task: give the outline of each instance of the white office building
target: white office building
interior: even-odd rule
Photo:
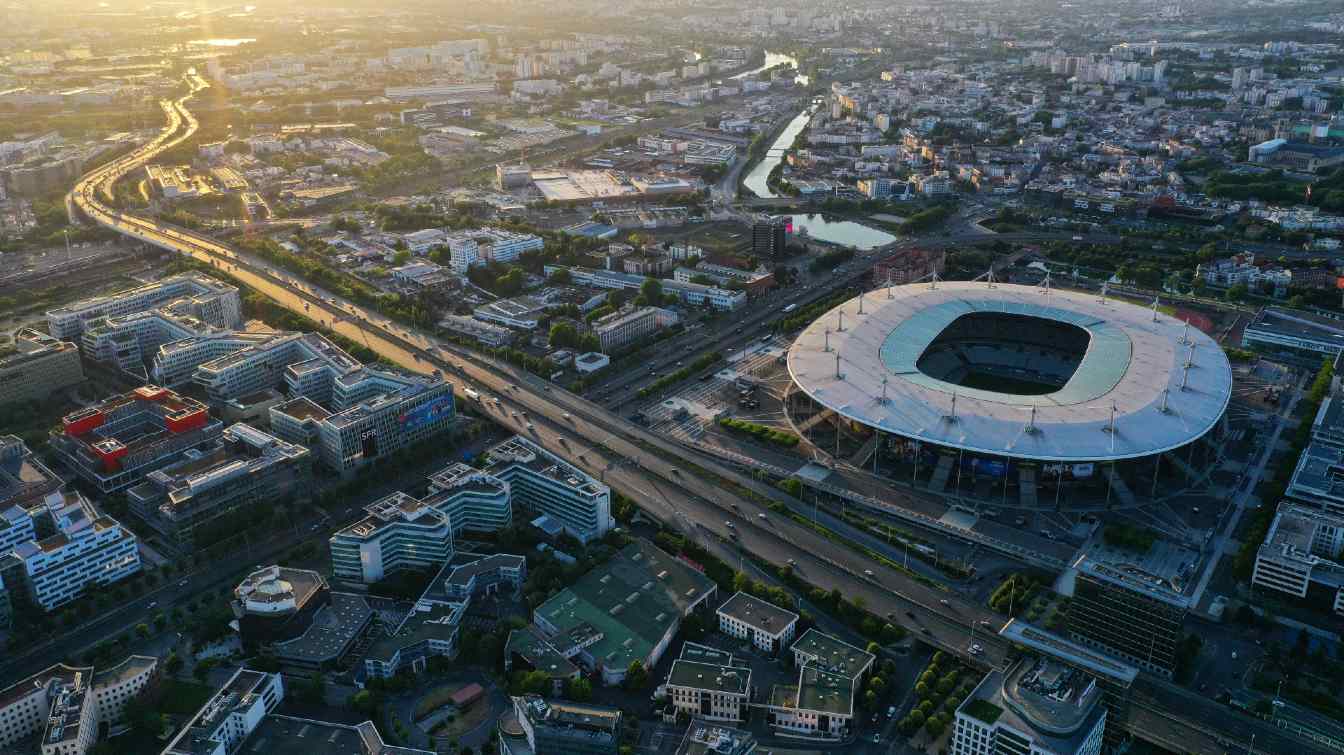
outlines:
[[[181,302],[186,311],[212,325],[225,328],[237,328],[241,326],[241,307],[238,288],[200,273],[187,273],[163,279],[150,284],[104,296],[80,301],[47,312],[48,332],[54,337],[70,340],[82,333],[86,322],[101,317],[115,317],[159,308],[172,302]]]
[[[32,601],[46,611],[51,611],[75,599],[92,586],[108,585],[137,573],[141,567],[138,538],[117,521],[97,511],[93,505],[79,493],[58,493],[49,494],[45,502],[46,510],[43,516],[51,517],[54,533],[46,537],[21,543],[13,551],[20,563],[22,577]]]
[[[610,508],[610,488],[526,438],[516,436],[488,450],[488,465],[482,470],[509,484],[513,502],[539,514],[543,514],[561,525],[566,533],[585,543],[601,538],[614,526]]]
[[[1028,655],[1005,673],[998,669],[991,671],[956,711],[950,749],[951,755],[998,755],[1002,753],[1017,753],[1023,755],[1101,755],[1108,708],[1102,701],[1103,693],[1095,677],[1052,659]]]
[[[722,604],[717,611],[720,631],[728,636],[749,641],[760,650],[773,654],[779,652],[794,638],[799,615],[780,608],[771,603],[739,591]]]
[[[178,733],[163,751],[161,755],[234,755],[240,751],[245,740],[283,700],[285,690],[280,674],[260,672],[240,667],[222,688],[218,690]]]
[[[674,296],[685,306],[706,306],[721,311],[731,311],[746,305],[747,299],[746,291],[737,291],[699,284],[672,280],[659,280],[664,294]],[[545,265],[544,272],[547,277],[560,270],[567,270],[575,284],[607,289],[638,291],[648,278],[642,276],[601,269]]]
[[[512,491],[509,483],[497,476],[462,463],[455,463],[430,475],[426,503],[446,515],[456,537],[465,532],[489,533],[495,532],[513,525]]]
[[[1344,562],[1339,558],[1344,547],[1344,514],[1283,502],[1279,507],[1257,555],[1252,578],[1252,585],[1308,600],[1322,609],[1327,605],[1338,615],[1344,615]]]
[[[524,253],[531,251],[540,251],[544,245],[543,239],[539,236],[489,227],[453,232],[444,239],[450,251],[450,269],[464,275],[471,267],[489,262],[508,263],[516,261]]]
[[[367,514],[363,519],[336,532],[329,540],[334,577],[369,584],[381,581],[395,571],[410,569],[426,569],[446,563],[454,554],[453,529],[446,514],[407,494],[398,491],[364,507]]]
[[[698,717],[709,720],[731,722],[745,721],[748,717],[752,691],[750,663],[736,663],[731,653],[689,642],[683,646],[681,656],[673,661],[667,680],[661,690],[672,707],[679,713],[691,718]]]

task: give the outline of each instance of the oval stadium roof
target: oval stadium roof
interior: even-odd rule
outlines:
[[[796,385],[816,402],[858,423],[903,436],[979,453],[1043,461],[1105,461],[1142,457],[1183,446],[1207,433],[1223,415],[1231,395],[1231,368],[1220,346],[1201,331],[1167,315],[1095,294],[1017,285],[938,281],[880,289],[864,294],[862,315],[857,297],[838,306],[805,328],[788,351],[788,369]],[[1030,316],[1071,324],[1086,331],[1090,340],[1080,363],[1061,389],[1042,395],[1020,395],[954,385],[921,372],[915,364],[932,341],[957,318],[972,313],[1000,313]]]

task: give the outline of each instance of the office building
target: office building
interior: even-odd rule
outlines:
[[[682,304],[693,307],[700,306],[708,307],[721,311],[732,311],[746,305],[747,300],[746,291],[735,291],[694,283],[685,283],[673,280],[660,280],[664,295],[676,297]],[[572,283],[604,289],[638,291],[648,279],[642,276],[607,270],[547,264],[543,271],[548,277],[561,270],[570,272]]]
[[[13,550],[25,590],[33,603],[46,611],[52,611],[79,597],[91,587],[108,585],[137,573],[141,567],[138,538],[114,519],[100,512],[80,494],[55,492],[48,495],[44,502],[45,510],[40,516],[50,520],[50,535],[20,543]]]
[[[209,324],[224,328],[236,329],[241,327],[241,308],[238,289],[201,273],[194,272],[169,277],[152,283],[105,296],[84,300],[47,312],[48,331],[54,338],[69,340],[82,334],[86,322],[101,317],[113,317],[152,310],[173,302],[181,301],[188,312]]]
[[[236,533],[246,522],[270,516],[276,503],[292,506],[307,500],[311,485],[311,454],[304,446],[283,441],[248,425],[239,423],[225,429],[218,440],[202,449],[189,449],[181,460],[149,473],[142,482],[128,489],[126,494],[130,509],[146,523],[183,550],[190,550]]]
[[[758,649],[774,655],[784,648],[794,638],[799,616],[763,600],[739,591],[722,604],[717,610],[720,632],[732,637],[747,640]]]
[[[9,748],[40,733],[39,748],[43,755],[83,755],[96,741],[99,724],[118,724],[123,720],[125,704],[157,682],[157,658],[149,656],[128,656],[121,664],[96,671],[93,667],[73,667],[62,664],[53,665],[0,691],[0,748]]]
[[[1329,606],[1336,615],[1344,615],[1344,564],[1341,560],[1341,552],[1344,548],[1344,513],[1310,508],[1303,505],[1285,502],[1280,504],[1263,542],[1258,550],[1252,578],[1253,586],[1294,597],[1320,609]]]
[[[488,461],[482,470],[509,484],[512,502],[539,514],[545,515],[562,527],[566,533],[584,543],[601,538],[615,525],[610,508],[610,488],[602,483],[523,436],[516,436],[487,450]]]
[[[694,643],[686,643],[679,658],[674,660],[662,690],[670,706],[679,716],[698,717],[715,721],[738,722],[747,720],[752,690],[750,664],[744,661],[736,662],[730,653]]]
[[[1243,330],[1241,344],[1243,348],[1256,350],[1272,358],[1291,362],[1314,369],[1319,367],[1323,358],[1334,358],[1344,350],[1344,320],[1309,312],[1273,307],[1264,307]]]
[[[458,554],[442,567],[416,602],[412,611],[392,630],[375,637],[364,659],[363,676],[374,678],[389,678],[405,668],[416,674],[425,669],[430,658],[436,656],[450,657],[456,654],[461,623],[472,600],[482,596],[495,594],[506,587],[516,595],[526,576],[526,559],[520,555],[500,554],[484,557],[478,554]]]
[[[510,484],[494,474],[457,462],[430,475],[426,502],[448,517],[454,536],[460,536],[465,532],[492,533],[513,525],[512,490]]]
[[[449,267],[458,274],[465,274],[471,267],[492,262],[505,264],[517,261],[524,253],[542,250],[544,243],[542,238],[533,234],[520,233],[492,227],[484,227],[450,233],[443,239],[449,248],[450,260]]]
[[[336,532],[329,540],[334,577],[369,584],[381,581],[398,570],[423,570],[446,563],[454,554],[453,529],[447,516],[425,502],[397,491],[365,507],[367,514],[363,519]]]
[[[183,309],[182,302],[174,302],[162,308],[116,316],[101,316],[84,322],[84,328],[79,338],[83,357],[149,381],[148,365],[158,349],[172,343],[232,332],[212,324]]]
[[[1081,556],[1072,566],[1076,573],[1067,624],[1069,635],[1073,641],[1102,650],[1139,667],[1169,679],[1174,672],[1185,619],[1190,601],[1170,576],[1145,571],[1142,564],[1133,563],[1126,559],[1116,560],[1092,552]]]
[[[453,426],[456,420],[453,387],[439,377],[390,372],[365,368],[360,373],[337,380],[337,396],[332,403],[343,408],[317,422],[319,453],[323,463],[344,475],[408,446],[445,432]]]
[[[14,403],[43,400],[56,392],[84,381],[84,375],[78,349],[73,343],[62,341],[30,328],[23,328],[14,334],[14,352],[0,357],[0,406]]]
[[[317,572],[278,566],[271,566],[253,572],[235,588],[232,606],[243,646],[250,652],[263,648],[273,656],[285,670],[302,673],[330,669],[344,660],[367,634],[373,623],[374,613],[363,595],[331,591],[325,580]]]
[[[611,353],[648,338],[657,333],[660,328],[657,307],[630,307],[608,314],[593,321],[591,327],[593,335],[597,337],[602,352]]]
[[[567,755],[618,755],[622,730],[622,713],[619,709],[557,700],[547,700],[535,694],[524,697],[513,697],[513,718],[518,728],[507,727],[500,743],[501,755],[542,755],[546,753],[563,753]]]
[[[752,255],[761,259],[773,259],[785,256],[787,244],[788,228],[787,220],[782,218],[761,218],[752,223]]]
[[[285,688],[280,674],[260,672],[240,667],[222,688],[214,694],[177,734],[163,751],[161,755],[232,755],[241,751],[244,743],[283,699]]]
[[[752,732],[693,717],[685,734],[674,755],[751,755],[758,749],[758,743]]]
[[[1028,753],[1032,755],[1101,755],[1108,710],[1102,702],[1103,692],[1096,679],[1086,673],[1045,657],[1027,655],[1007,671],[993,669],[957,709],[950,748],[951,755],[997,755],[1001,753]]]
[[[551,693],[557,695],[562,694],[566,684],[581,677],[582,670],[547,640],[535,626],[528,626],[521,629],[511,630],[506,641],[504,665],[506,674],[515,670],[546,673],[551,682]]]
[[[599,674],[606,685],[620,684],[632,662],[639,660],[646,668],[653,668],[669,646],[683,618],[695,611],[707,613],[717,589],[715,583],[693,567],[661,550],[646,540],[638,539],[534,610],[532,621],[546,639],[566,657]]]
[[[14,507],[30,508],[39,505],[45,496],[61,488],[64,483],[62,479],[44,465],[27,447],[23,440],[13,435],[0,435],[0,512],[5,512]],[[0,532],[0,543],[5,535]]]
[[[350,386],[358,384],[364,365],[321,334],[288,332],[268,333],[225,332],[175,342],[160,347],[153,360],[155,377],[170,385],[191,381],[203,388],[210,401],[220,403],[268,389],[280,389],[292,397],[303,396],[324,405],[342,400]]]
[[[1332,443],[1327,426],[1321,426],[1321,440],[1311,442],[1300,456],[1285,493],[1286,499],[1336,515],[1344,515],[1344,449]]]
[[[815,629],[810,629],[793,644],[794,665],[798,670],[798,682],[792,685],[778,684],[774,686],[765,705],[767,725],[784,735],[815,738],[823,740],[841,740],[850,734],[855,713],[855,697],[875,660],[873,655]]]
[[[204,447],[217,439],[222,431],[222,422],[211,417],[205,404],[161,387],[147,385],[64,416],[61,429],[52,432],[50,445],[63,462],[84,480],[104,494],[119,492],[140,482],[145,475],[181,459],[189,449]]]

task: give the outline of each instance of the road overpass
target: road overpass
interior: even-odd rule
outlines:
[[[485,394],[478,407],[481,414],[506,427],[544,442],[547,447],[604,479],[660,521],[683,532],[731,563],[751,557],[776,564],[790,563],[804,580],[822,589],[838,591],[892,622],[904,625],[925,643],[957,654],[977,665],[1003,665],[1011,648],[993,632],[1003,625],[1002,617],[950,593],[931,587],[856,551],[835,544],[809,526],[765,509],[761,501],[781,500],[782,491],[711,459],[700,458],[687,466],[685,449],[535,376],[416,331],[337,297],[257,258],[202,235],[112,208],[110,191],[115,181],[195,134],[196,122],[185,106],[190,95],[163,106],[169,122],[161,134],[141,148],[86,175],[72,190],[67,203],[92,221],[133,239],[207,263],[296,313],[316,319],[323,326],[369,348],[402,367],[421,372],[438,371]],[[1126,725],[1135,736],[1160,743],[1180,743],[1181,751],[1213,754],[1227,751],[1218,738],[1233,724],[1255,732],[1259,752],[1303,750],[1302,744],[1270,725],[1230,712],[1210,700],[1195,706],[1183,689],[1144,678],[1146,699],[1135,701],[1135,714]],[[985,648],[980,656],[968,653],[973,642]]]

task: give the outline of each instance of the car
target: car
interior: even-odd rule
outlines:
[[[928,627],[921,627],[921,632],[926,635],[930,635],[932,634]]]
[[[184,579],[179,582],[179,587],[186,587],[188,584],[189,580],[188,579]]]
[[[870,578],[874,576],[874,572],[870,569],[864,569],[864,574]]]
[[[984,648],[979,644],[972,644],[969,648],[970,654],[974,655],[978,655],[982,653]]]
[[[563,412],[562,417],[565,421],[570,419],[570,415],[568,413],[564,413]]]
[[[769,519],[765,513],[759,513],[758,515],[758,519],[763,520]]]
[[[945,599],[940,599],[940,601],[939,601],[941,605],[946,606],[950,605],[949,600]]]
[[[151,601],[148,605],[148,609],[154,609],[158,607],[158,601]]]
[[[730,529],[734,529],[735,525],[730,521],[725,520],[725,526],[729,528]]]

